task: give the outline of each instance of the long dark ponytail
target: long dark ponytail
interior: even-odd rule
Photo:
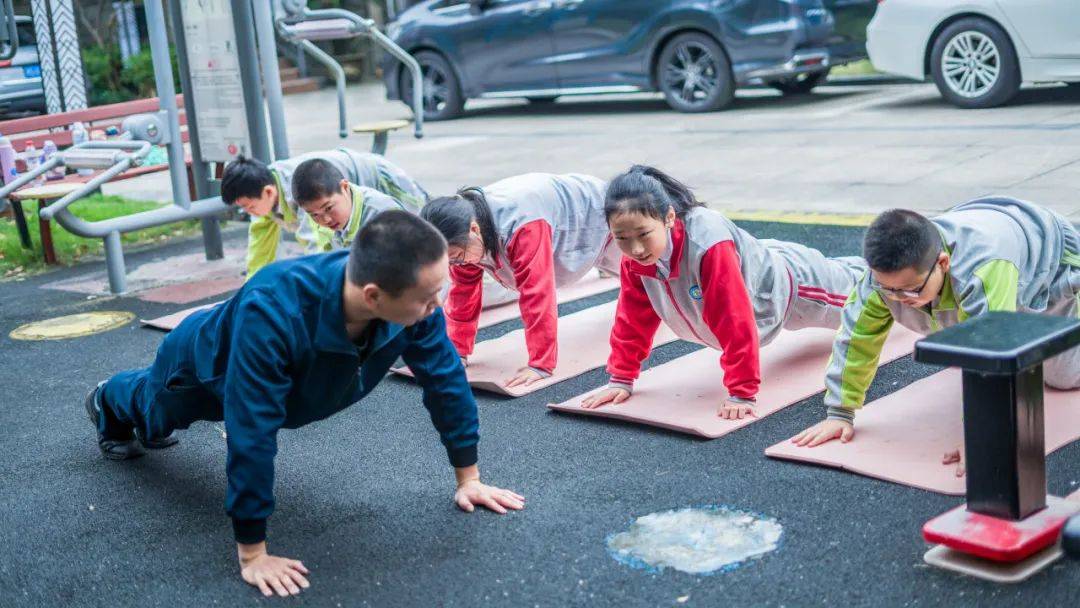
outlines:
[[[690,188],[673,177],[654,167],[642,165],[634,165],[627,171],[617,176],[609,183],[605,198],[605,215],[608,220],[614,215],[625,213],[639,213],[662,221],[666,215],[669,208],[673,208],[677,216],[683,217],[691,208],[705,206],[702,202],[697,200]]]
[[[461,188],[454,196],[439,197],[426,204],[421,211],[421,217],[432,224],[445,238],[450,246],[465,247],[467,243],[472,221],[476,221],[480,229],[480,234],[484,244],[485,253],[494,260],[498,257],[499,239],[492,213],[482,189],[478,187]]]

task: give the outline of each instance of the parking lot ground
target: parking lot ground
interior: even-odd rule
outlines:
[[[415,141],[405,129],[392,135],[388,156],[435,194],[448,193],[463,185],[485,185],[503,177],[531,171],[580,172],[608,178],[637,162],[657,165],[695,187],[703,199],[725,210],[872,214],[892,206],[938,213],[957,203],[986,194],[1012,195],[1037,202],[1080,222],[1080,198],[1075,195],[1080,178],[1080,87],[1049,86],[1024,89],[1010,106],[986,110],[961,110],[947,104],[931,84],[853,84],[821,86],[808,96],[783,97],[770,89],[742,89],[731,107],[721,112],[692,115],[671,112],[659,96],[647,94],[561,99],[553,105],[533,106],[518,100],[485,100],[470,102],[464,119],[425,124],[425,138]],[[364,150],[371,142],[365,135],[338,140],[336,105],[331,89],[285,97],[289,142],[294,153],[345,145]],[[384,100],[381,85],[350,86],[347,93],[350,123],[409,116],[404,104]],[[116,191],[152,198],[169,197],[167,175],[112,185]]]

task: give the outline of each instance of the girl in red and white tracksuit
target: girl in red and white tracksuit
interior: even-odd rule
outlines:
[[[586,409],[627,400],[662,320],[681,338],[721,350],[720,364],[728,397],[718,410],[722,418],[739,418],[752,413],[761,380],[759,348],[774,339],[782,328],[791,330],[809,327],[839,328],[843,303],[866,266],[860,258],[825,258],[820,252],[795,243],[756,239],[718,212],[705,208],[686,186],[655,168],[638,166],[612,180],[606,194],[605,212],[613,237],[624,254],[621,266],[621,290],[610,341],[612,349],[607,368],[611,378],[609,388],[585,400]]]
[[[483,299],[483,276],[486,271],[504,286],[518,292],[529,360],[505,386],[527,385],[551,375],[557,364],[557,311],[556,288],[574,283],[595,267],[613,274],[618,271],[621,254],[610,236],[604,210],[605,181],[587,175],[530,173],[504,179],[487,187],[462,189],[456,196],[434,199],[423,208],[421,216],[436,226],[448,241],[452,283],[445,308],[449,335],[463,359],[472,353]]]

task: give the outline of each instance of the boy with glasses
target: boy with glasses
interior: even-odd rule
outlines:
[[[842,325],[834,343],[833,353],[825,376],[827,419],[793,437],[796,445],[813,447],[837,438],[846,443],[854,437],[854,418],[876,373],[881,348],[894,321],[925,336],[989,311],[1013,311],[1080,317],[1080,233],[1066,218],[1034,204],[1010,198],[985,198],[964,203],[931,220],[909,210],[894,209],[882,213],[870,226],[864,239],[864,256],[870,269],[857,284],[844,309]],[[1044,362],[1045,383],[1059,389],[1080,388],[1080,346]],[[946,464],[959,462],[959,453],[946,455]]]

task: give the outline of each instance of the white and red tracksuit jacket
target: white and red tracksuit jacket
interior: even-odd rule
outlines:
[[[595,267],[616,273],[621,255],[611,238],[604,213],[605,181],[588,175],[531,173],[504,179],[483,189],[492,214],[499,240],[496,260],[487,256],[478,263],[450,267],[452,283],[446,307],[449,335],[462,356],[472,354],[482,304],[483,272],[488,272],[501,284],[520,293],[519,305],[524,325],[530,367],[546,376],[554,370],[557,360],[557,311],[556,288],[572,284]]]
[[[815,250],[793,243],[756,239],[712,209],[693,208],[671,228],[667,253],[655,265],[644,265],[624,256],[621,267],[621,289],[611,339],[611,354],[607,363],[612,385],[632,390],[660,322],[665,322],[679,338],[721,350],[720,363],[724,373],[724,385],[732,399],[754,400],[761,381],[759,348],[777,336],[781,328],[838,327],[845,297],[866,267],[859,258],[828,259]]]

